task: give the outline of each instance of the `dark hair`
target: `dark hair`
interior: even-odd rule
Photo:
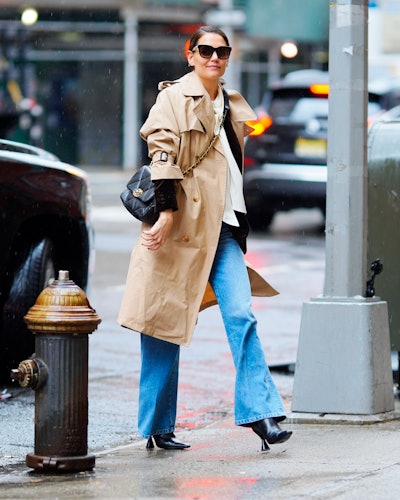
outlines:
[[[191,52],[193,48],[198,45],[199,40],[204,34],[209,33],[214,33],[220,35],[224,40],[227,46],[229,46],[229,41],[227,35],[219,28],[215,26],[208,25],[200,27],[200,28],[191,36],[189,44],[189,49]]]

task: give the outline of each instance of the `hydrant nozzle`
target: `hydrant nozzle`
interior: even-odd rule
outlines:
[[[46,364],[40,359],[31,358],[27,360],[21,361],[17,369],[12,369],[10,375],[13,380],[19,382],[20,386],[25,388],[29,387],[34,390],[38,389],[43,386],[47,378],[48,372]]]

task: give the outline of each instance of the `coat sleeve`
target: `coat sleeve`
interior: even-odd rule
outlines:
[[[179,127],[170,97],[164,89],[159,94],[154,105],[151,109],[147,119],[140,130],[140,134],[143,139],[147,141],[149,156],[152,160],[151,166],[152,176],[152,180],[167,179],[172,179],[179,180],[183,179],[183,175],[179,166],[175,164],[176,159],[178,155],[180,140]]]

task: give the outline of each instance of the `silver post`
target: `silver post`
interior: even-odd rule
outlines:
[[[312,299],[303,306],[291,411],[322,414],[331,413],[368,415],[392,411],[394,406],[387,304],[378,297],[366,298],[367,188],[368,173],[366,152],[367,141],[367,46],[368,0],[337,0],[330,3],[330,92],[329,103],[327,213],[326,232],[326,267],[324,296]]]

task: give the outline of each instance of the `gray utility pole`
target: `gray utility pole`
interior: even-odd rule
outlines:
[[[378,297],[365,298],[367,275],[367,186],[368,174],[367,161],[368,37],[368,0],[335,0],[330,3],[330,46],[329,61],[330,83],[328,137],[328,168],[326,234],[326,268],[324,294],[305,303],[303,307],[293,393],[292,412],[331,413],[370,415],[394,410],[394,403],[387,304]]]
[[[132,169],[136,167],[139,147],[138,140],[139,131],[138,122],[139,121],[138,114],[138,19],[135,9],[126,8],[121,12],[125,23],[124,50],[124,97],[123,134],[123,165],[124,169]]]
[[[233,50],[224,77],[225,87],[231,89],[236,89],[240,91],[240,59],[237,45],[235,39],[235,28],[242,28],[245,24],[245,13],[239,9],[234,9],[232,0],[219,0],[218,5],[218,9],[211,9],[205,12],[204,23],[221,27],[227,36],[231,45],[233,45]]]

